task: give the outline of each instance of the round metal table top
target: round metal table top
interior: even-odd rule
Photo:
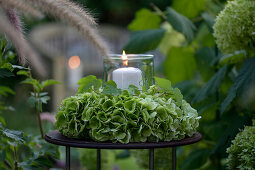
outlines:
[[[44,138],[47,142],[58,145],[74,147],[82,148],[86,148],[107,149],[141,149],[158,148],[162,148],[180,146],[192,144],[198,142],[202,139],[202,135],[198,132],[197,132],[191,137],[187,137],[181,140],[176,141],[162,142],[143,142],[145,143],[139,142],[131,142],[127,144],[118,143],[104,142],[98,142],[90,140],[78,139],[68,138],[62,135],[58,130],[54,130],[47,133]]]

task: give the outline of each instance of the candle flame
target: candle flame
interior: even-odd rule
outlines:
[[[68,64],[71,69],[75,69],[79,67],[80,65],[80,57],[78,56],[74,56],[70,57],[70,59],[68,60]]]
[[[125,52],[125,51],[124,49],[121,57],[123,61],[123,65],[126,66],[128,65],[128,58]]]

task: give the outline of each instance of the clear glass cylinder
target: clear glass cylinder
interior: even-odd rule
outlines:
[[[143,54],[127,54],[125,59],[119,54],[111,54],[105,57],[104,56],[103,69],[104,67],[103,73],[104,81],[107,81],[112,80],[116,82],[118,88],[124,89],[128,88],[129,85],[133,85],[137,86],[139,90],[142,90],[142,87],[145,87],[147,89],[152,85],[154,84],[154,57],[153,55]]]

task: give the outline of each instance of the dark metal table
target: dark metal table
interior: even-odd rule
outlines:
[[[69,170],[70,168],[70,147],[85,148],[90,148],[97,149],[97,170],[101,170],[101,149],[150,149],[149,158],[149,169],[152,170],[154,169],[154,148],[161,148],[172,147],[172,169],[175,170],[176,168],[176,147],[179,146],[187,145],[195,143],[201,140],[202,139],[202,135],[200,133],[196,132],[192,137],[188,137],[181,140],[176,141],[164,142],[156,142],[134,143],[123,144],[119,143],[103,142],[87,141],[89,140],[72,139],[68,138],[60,134],[58,130],[54,130],[46,134],[44,138],[47,142],[58,145],[65,146],[66,146],[66,169]]]

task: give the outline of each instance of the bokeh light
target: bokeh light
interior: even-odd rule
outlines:
[[[80,57],[78,56],[74,56],[70,57],[70,58],[68,62],[68,64],[71,69],[75,69],[79,67],[80,65]]]

